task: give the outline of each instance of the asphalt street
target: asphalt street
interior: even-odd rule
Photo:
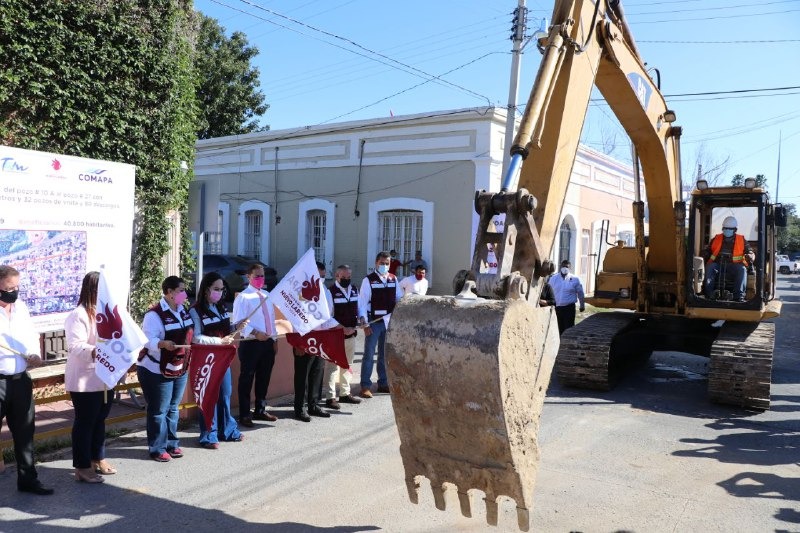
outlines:
[[[653,354],[647,365],[625,378],[613,392],[598,393],[562,388],[553,378],[544,409],[540,430],[541,458],[532,517],[533,531],[739,532],[800,531],[800,326],[800,276],[779,276],[784,315],[776,320],[777,338],[773,374],[772,409],[761,414],[712,404],[706,398],[707,359],[672,352]],[[461,517],[455,495],[449,494],[447,511],[436,511],[430,491],[423,488],[419,506],[408,502],[390,396],[380,395],[357,406],[346,406],[329,419],[314,419],[310,424],[293,420],[289,404],[275,405],[279,421],[247,430],[245,442],[223,444],[216,452],[196,447],[196,427],[183,432],[185,457],[162,465],[147,459],[142,431],[117,439],[109,444],[108,457],[120,470],[103,485],[85,485],[73,480],[70,456],[39,465],[41,478],[57,490],[55,496],[39,497],[16,492],[13,467],[0,476],[0,531],[19,532],[89,529],[96,531],[178,531],[339,532],[386,531],[391,532],[516,531],[516,515],[510,501],[501,506],[499,527],[487,526],[482,502],[473,497],[473,519]]]

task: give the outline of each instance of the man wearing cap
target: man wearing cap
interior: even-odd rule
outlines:
[[[558,324],[560,334],[575,324],[576,306],[576,302],[580,301],[580,311],[583,312],[585,308],[584,293],[580,279],[570,273],[571,264],[569,260],[563,260],[561,264],[560,272],[551,276],[548,282],[552,288],[555,300],[555,308]]]
[[[735,217],[729,216],[723,220],[722,233],[712,238],[704,254],[707,261],[706,275],[704,281],[704,291],[707,298],[713,298],[716,290],[722,290],[723,286],[716,286],[721,271],[725,273],[725,278],[732,284],[733,300],[739,302],[745,301],[747,270],[748,266],[754,262],[755,255],[743,235],[737,234],[738,223]]]

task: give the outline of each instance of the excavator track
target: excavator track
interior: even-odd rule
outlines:
[[[596,313],[561,334],[560,346],[555,366],[556,373],[561,385],[599,390],[611,390],[614,379],[609,367],[612,341],[617,333],[627,327],[636,318],[630,313]]]
[[[709,377],[709,398],[716,403],[730,404],[760,410],[767,410],[770,406],[770,391],[775,327],[773,323],[758,323],[726,322],[712,346],[710,354]]]

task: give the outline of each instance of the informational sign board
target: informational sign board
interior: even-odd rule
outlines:
[[[104,268],[112,292],[118,302],[127,302],[130,283],[130,263],[134,210],[135,167],[132,165],[0,146],[0,264],[8,264],[20,271],[20,297],[28,305],[35,324],[40,332],[62,330],[66,314],[76,306],[84,275],[89,271]]]

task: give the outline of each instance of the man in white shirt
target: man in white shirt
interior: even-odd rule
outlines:
[[[580,310],[582,313],[585,309],[584,293],[580,279],[570,273],[571,264],[569,260],[564,260],[561,264],[560,272],[551,276],[548,282],[552,287],[555,299],[556,313],[560,335],[570,327],[574,326],[576,301],[580,301]]]
[[[45,487],[38,478],[33,455],[33,439],[35,428],[35,410],[32,389],[32,381],[27,369],[41,366],[39,334],[35,330],[25,303],[18,298],[20,272],[8,265],[0,265],[0,419],[5,417],[13,439],[17,467],[17,485],[19,491],[42,495],[53,495],[53,489]]]
[[[396,303],[403,295],[396,277],[389,272],[391,257],[388,252],[383,251],[376,255],[375,270],[362,281],[359,297],[359,324],[365,327],[364,355],[362,360],[360,381],[361,389],[360,396],[364,398],[372,398],[371,381],[375,350],[378,350],[377,364],[378,380],[377,393],[390,393],[385,361],[385,336],[391,314]]]
[[[247,273],[249,284],[247,288],[236,296],[233,306],[232,321],[237,327],[247,319],[247,323],[242,330],[242,338],[253,339],[241,342],[238,351],[241,366],[238,387],[240,424],[245,427],[254,427],[253,419],[272,422],[276,421],[277,417],[267,412],[267,393],[275,358],[275,352],[273,336],[276,332],[273,305],[268,301],[269,293],[262,289],[264,285],[264,266],[259,263],[253,263],[248,268]],[[254,413],[250,409],[251,389],[255,381],[255,402]]]
[[[429,285],[428,281],[426,278],[426,268],[421,265],[417,265],[413,274],[401,280],[400,285],[404,295],[413,294],[426,295]]]

